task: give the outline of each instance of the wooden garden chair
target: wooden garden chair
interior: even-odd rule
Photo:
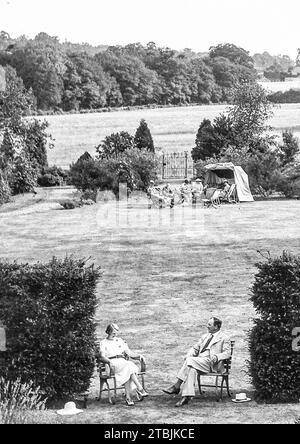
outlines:
[[[236,198],[235,200],[236,190],[236,184],[232,184],[229,189],[225,196],[220,198],[220,201],[223,202],[233,203],[237,203]]]
[[[223,394],[224,382],[226,385],[227,393],[230,398],[231,394],[229,388],[229,380],[231,369],[232,358],[235,341],[231,340],[231,354],[230,358],[223,361],[224,365],[224,370],[222,373],[214,372],[206,373],[204,374],[198,371],[197,373],[197,377],[199,392],[200,394],[205,393],[202,391],[202,387],[211,387],[215,388],[216,397],[216,401],[223,400]],[[215,385],[209,384],[201,384],[201,376],[206,377],[215,377]],[[221,378],[220,384],[219,382],[219,378]]]
[[[210,198],[206,198],[202,200],[204,207],[208,208],[211,207],[217,208],[220,204],[220,198],[221,190],[217,189],[215,189],[212,194]]]
[[[148,208],[151,209],[152,207],[159,208],[163,208],[164,204],[166,203],[166,199],[165,198],[160,191],[156,190],[158,191],[152,192],[148,195],[149,199]]]
[[[124,389],[124,386],[117,387],[116,380],[114,373],[109,365],[102,362],[98,359],[99,384],[100,383],[99,395],[97,399],[99,402],[102,398],[103,391],[108,393],[108,399],[110,404],[115,404],[117,396],[117,390]],[[144,360],[139,360],[140,371],[136,374],[141,380],[142,387],[145,389],[145,384],[146,364]],[[144,399],[137,394],[138,399],[140,400]]]

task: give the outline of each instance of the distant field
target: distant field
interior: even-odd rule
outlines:
[[[300,89],[300,78],[298,81],[298,79],[294,81],[276,82],[259,82],[262,86],[270,92],[276,92],[280,91],[283,92],[287,91],[291,89]]]
[[[151,131],[156,147],[168,152],[189,151],[193,148],[197,131],[201,122],[205,118],[213,119],[228,108],[223,105],[201,106],[123,111],[116,111],[105,113],[100,113],[54,116],[46,116],[50,124],[49,131],[55,139],[55,148],[47,153],[50,165],[56,164],[61,167],[66,168],[86,151],[95,154],[95,147],[109,134],[124,130],[134,134],[142,117],[146,120]],[[269,123],[274,127],[274,131],[279,134],[284,128],[292,128],[297,136],[300,137],[300,104],[285,104],[275,109],[275,114]]]

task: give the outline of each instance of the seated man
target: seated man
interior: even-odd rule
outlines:
[[[182,399],[175,405],[178,407],[187,404],[191,398],[195,397],[195,384],[197,371],[199,371],[203,374],[211,372],[222,372],[223,365],[222,361],[225,359],[229,359],[231,355],[231,348],[230,339],[219,331],[223,321],[213,316],[207,323],[208,334],[204,334],[200,339],[189,351],[183,365],[179,371],[176,382],[172,386],[162,391],[168,394],[179,394],[181,386],[182,384]]]
[[[220,192],[220,197],[225,198],[230,188],[230,186],[227,180],[224,180],[221,193]]]

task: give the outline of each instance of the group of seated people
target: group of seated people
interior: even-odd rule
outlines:
[[[181,394],[182,398],[175,404],[178,408],[188,403],[195,395],[195,390],[196,376],[197,370],[203,374],[210,372],[222,372],[223,366],[223,361],[230,358],[231,352],[230,338],[221,332],[222,321],[218,317],[213,317],[208,320],[207,327],[207,333],[202,335],[198,341],[188,350],[184,361],[177,375],[176,381],[169,387],[163,390],[164,393],[171,394]],[[107,326],[106,331],[107,337],[100,341],[99,354],[100,361],[108,365],[112,368],[118,387],[123,386],[125,390],[125,401],[128,406],[134,406],[133,396],[138,395],[137,399],[141,400],[149,395],[140,383],[138,379],[138,368],[130,359],[145,360],[144,356],[132,352],[124,340],[119,337],[119,328],[117,324],[113,323]]]
[[[208,197],[206,193],[209,188],[216,188],[220,189],[219,196],[221,198],[226,197],[230,189],[230,185],[227,179],[222,180],[222,182],[214,187],[210,184],[205,184],[202,178],[198,178],[193,182],[186,178],[179,188],[171,188],[169,182],[161,186],[155,184],[153,180],[150,181],[150,185],[147,191],[147,194],[150,201],[155,201],[161,209],[165,204],[171,208],[174,208],[175,203],[182,204],[185,202],[191,202],[195,204],[202,201]]]

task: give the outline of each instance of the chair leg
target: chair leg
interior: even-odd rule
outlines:
[[[222,376],[221,387],[221,400],[223,400],[223,388],[224,382],[226,377]]]
[[[115,404],[117,396],[117,390],[116,379],[115,377],[111,378],[113,379],[113,383],[114,395],[112,400],[112,404]]]
[[[106,383],[108,394],[108,399],[110,404],[113,404],[111,394],[110,385],[109,387],[109,383],[107,380]]]
[[[144,375],[141,375],[142,386],[145,391],[145,384]]]
[[[216,376],[215,389],[216,396],[216,400],[219,401],[220,397],[219,396],[218,384],[218,380],[219,376]]]
[[[197,379],[198,383],[199,392],[200,396],[202,394],[201,385],[201,376],[199,372],[197,375]]]
[[[231,397],[231,394],[229,388],[229,376],[227,376],[225,377],[227,392],[228,396]]]
[[[100,381],[99,396],[98,395],[97,401],[101,401],[102,394],[103,388],[104,383],[106,383],[100,378],[99,377]]]

